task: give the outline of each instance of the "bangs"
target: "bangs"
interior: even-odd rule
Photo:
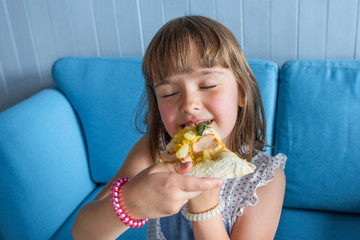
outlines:
[[[175,23],[171,21],[164,26],[155,36],[150,44],[144,57],[143,70],[147,83],[153,85],[163,81],[169,77],[176,74],[189,73],[193,71],[191,64],[192,54],[197,54],[200,66],[208,68],[219,66],[229,68],[229,55],[226,49],[228,45],[226,38],[227,34],[223,33],[218,23],[204,19],[205,22],[196,22],[192,21],[191,17],[185,17]]]

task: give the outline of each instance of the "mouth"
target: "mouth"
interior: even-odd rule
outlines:
[[[194,126],[202,122],[206,122],[208,125],[212,125],[210,124],[214,121],[212,120],[206,120],[192,119],[194,120],[190,120],[181,125],[180,124],[181,128],[185,128],[187,126]]]

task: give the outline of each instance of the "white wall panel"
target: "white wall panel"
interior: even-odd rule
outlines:
[[[1,95],[0,98],[1,103],[0,104],[1,109],[5,109],[6,107],[11,105],[23,99],[25,94],[23,88],[21,75],[20,64],[16,47],[14,40],[5,2],[1,0],[0,5],[0,28],[1,32],[0,45],[1,79],[1,83],[0,88],[2,89],[0,92]]]
[[[243,45],[243,20],[242,1],[236,0],[225,0],[221,1],[217,0],[216,3],[216,8],[217,20],[219,21],[229,28],[237,39],[241,46]]]
[[[140,11],[141,17],[142,27],[144,42],[144,48],[146,49],[151,40],[159,29],[159,28],[165,24],[165,20],[164,5],[162,0],[155,0],[151,1],[145,0],[141,0],[140,3]]]
[[[298,58],[325,58],[326,54],[326,37],[328,6],[328,0],[299,0],[300,5],[299,8],[299,21],[298,32],[299,36],[298,51]]]
[[[20,101],[34,93],[53,84],[50,74],[53,62],[59,57],[75,55],[85,56],[130,57],[142,56],[148,44],[158,29],[166,22],[173,18],[189,14],[203,15],[217,19],[228,27],[239,41],[247,57],[272,60],[280,66],[287,60],[297,58],[339,58],[360,59],[360,0],[192,0],[27,0],[0,0],[0,111]]]
[[[49,13],[52,25],[52,29],[54,36],[54,40],[58,57],[68,56],[73,55],[78,55],[78,50],[76,45],[76,41],[75,37],[74,28],[72,24],[70,6],[68,0],[64,0],[62,1],[48,1]],[[114,48],[117,46],[113,46]]]
[[[126,57],[142,56],[144,51],[144,42],[142,32],[142,28],[139,15],[138,8],[138,2],[135,0],[127,0],[123,1],[115,1],[119,31],[120,40],[122,51],[121,56]]]
[[[216,15],[215,2],[216,0],[189,0],[190,6],[189,4],[190,14],[195,15],[201,15],[209,17],[216,19]]]
[[[71,18],[72,24],[74,29],[75,39],[78,54],[81,55],[96,56],[100,56],[100,51],[97,36],[97,31],[94,18],[93,6],[91,0],[78,0],[74,1],[69,1],[70,5],[69,7]]]
[[[9,104],[10,106],[10,96],[8,92],[7,84],[5,80],[5,76],[3,70],[2,63],[0,60],[0,109],[5,109]]]
[[[245,56],[249,58],[255,58],[261,55],[263,59],[270,60],[270,28],[271,24],[270,11],[270,0],[244,0],[243,6],[244,10],[244,43],[243,45]]]
[[[270,39],[270,60],[275,61],[278,65],[282,65],[286,61],[290,59],[295,59],[297,56],[297,43],[298,10],[298,6],[299,0],[284,1],[282,0],[272,0],[270,7],[271,24]]]
[[[342,1],[330,0],[328,10],[328,26],[326,40],[327,40],[326,49],[326,58],[352,58],[354,53],[355,40],[356,36],[356,30],[358,11],[358,0],[344,0]]]
[[[40,71],[37,58],[34,51],[34,45],[32,33],[30,29],[30,23],[28,18],[28,14],[25,9],[23,0],[14,0],[12,1],[6,1],[4,6],[6,13],[7,21],[9,21],[9,29],[11,36],[11,40],[15,46],[13,54],[2,60],[3,64],[6,81],[9,81],[8,86],[11,102],[15,102],[28,96],[36,91],[36,89],[41,88],[41,77],[39,71]],[[8,60],[11,68],[15,70],[14,72],[7,68],[6,64]],[[10,79],[6,78],[10,76]]]
[[[58,54],[57,54],[53,28],[49,13],[48,0],[38,0],[36,4],[32,4],[28,1],[24,1],[25,7],[28,13],[28,18],[36,59],[39,70],[40,77],[40,81],[39,86],[35,86],[33,92],[36,92],[37,89],[52,86],[51,75],[51,67],[53,62],[58,58]],[[29,82],[31,86],[33,83],[24,79],[25,82]]]
[[[116,19],[115,2],[111,0],[92,0],[93,7],[94,11],[94,19],[96,31],[99,48],[99,55],[104,56],[113,57],[120,56],[120,50],[121,48]]]
[[[354,58],[359,59],[360,59],[360,0],[358,0],[357,17],[357,23],[356,32],[357,30],[356,38],[354,54]]]
[[[190,4],[188,0],[178,1],[180,0],[162,0],[164,5],[164,9],[165,19],[166,22],[174,18],[179,17],[186,15],[188,15],[190,10],[189,11]]]

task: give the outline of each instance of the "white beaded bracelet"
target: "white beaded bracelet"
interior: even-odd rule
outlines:
[[[225,202],[220,198],[219,197],[219,202],[216,207],[209,210],[205,212],[196,214],[190,213],[188,207],[184,212],[184,216],[187,220],[197,222],[195,221],[200,221],[208,219],[213,217],[221,213],[225,206]]]

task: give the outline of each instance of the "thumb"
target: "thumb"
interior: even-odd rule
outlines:
[[[185,174],[190,170],[192,166],[192,162],[191,161],[187,161],[185,162],[172,164],[175,172],[179,174]]]

